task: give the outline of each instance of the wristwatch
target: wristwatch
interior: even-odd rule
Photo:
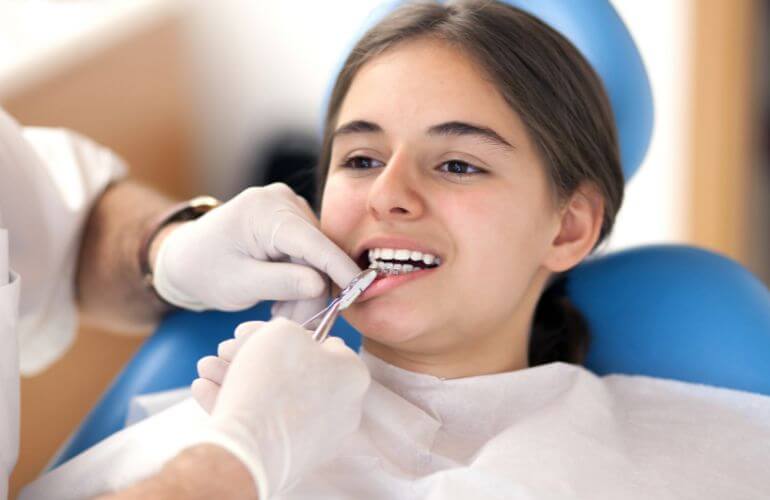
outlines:
[[[172,223],[188,221],[196,219],[213,209],[221,205],[223,203],[216,198],[209,196],[199,196],[190,200],[176,204],[160,215],[149,226],[143,236],[139,249],[138,256],[139,268],[142,275],[143,282],[159,296],[153,285],[153,271],[150,262],[150,250],[155,238],[161,231],[165,227]]]

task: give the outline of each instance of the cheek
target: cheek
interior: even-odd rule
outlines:
[[[522,293],[543,260],[550,232],[549,222],[545,216],[542,201],[514,195],[508,192],[502,193],[487,192],[485,196],[472,196],[460,203],[450,205],[450,210],[446,212],[448,224],[452,224],[452,231],[458,244],[458,265],[464,270],[461,274],[467,282],[475,282],[477,291],[490,291],[493,295],[510,297]]]
[[[348,180],[338,175],[333,175],[328,178],[323,194],[320,220],[322,232],[344,249],[350,251],[353,243],[354,230],[359,223],[366,211],[366,195],[364,190],[354,188]]]
[[[484,195],[468,196],[446,204],[442,208],[443,216],[455,235],[455,239],[458,243],[460,253],[478,259],[477,264],[486,263],[487,258],[515,253],[522,247],[530,247],[538,237],[538,232],[543,229],[539,221],[541,217],[537,212],[541,207],[532,205],[529,200],[512,201],[517,198],[507,193],[498,193],[487,191]]]

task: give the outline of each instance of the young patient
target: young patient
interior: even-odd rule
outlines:
[[[334,88],[328,111],[320,176],[324,187],[320,224],[325,233],[362,265],[383,268],[383,275],[345,315],[364,336],[364,357],[374,380],[365,401],[360,429],[340,446],[332,460],[278,496],[282,498],[452,499],[485,498],[640,498],[768,498],[770,481],[762,471],[770,459],[770,400],[762,396],[642,377],[612,376],[600,379],[581,367],[589,336],[583,323],[555,286],[544,294],[549,282],[584,259],[610,230],[622,200],[623,180],[612,113],[598,78],[575,49],[555,31],[518,10],[491,1],[468,1],[449,4],[421,4],[403,7],[373,28],[351,53]],[[163,458],[184,447],[168,436],[206,415],[188,402],[117,434],[41,480],[28,491],[91,495],[155,472]]]

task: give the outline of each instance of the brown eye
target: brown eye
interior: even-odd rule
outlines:
[[[372,158],[363,156],[355,156],[349,158],[343,163],[343,167],[352,169],[361,170],[383,167],[385,165],[381,162]]]
[[[460,160],[450,160],[443,163],[438,167],[439,171],[459,176],[467,176],[475,174],[484,173],[483,170]]]

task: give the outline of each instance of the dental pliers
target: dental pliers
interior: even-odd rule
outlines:
[[[331,301],[328,306],[317,313],[302,324],[303,327],[307,328],[321,316],[321,321],[314,331],[312,338],[318,342],[322,342],[326,339],[340,312],[350,306],[374,281],[377,275],[377,271],[373,269],[367,269],[358,274],[340,294]]]

